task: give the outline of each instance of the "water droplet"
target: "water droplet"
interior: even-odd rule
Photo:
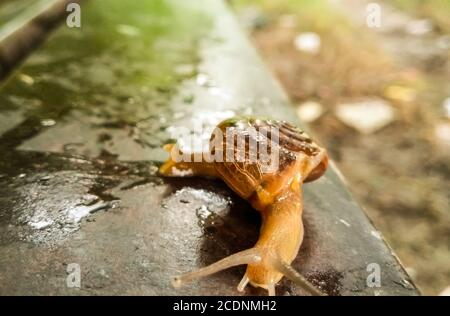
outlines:
[[[45,119],[41,121],[41,125],[44,126],[48,127],[52,126],[56,124],[55,120],[51,119]]]
[[[34,80],[31,76],[24,74],[20,74],[19,77],[19,79],[23,82],[28,85],[32,85],[34,84]]]
[[[199,86],[206,86],[209,80],[208,76],[205,74],[200,73],[200,74],[197,75],[196,82]]]

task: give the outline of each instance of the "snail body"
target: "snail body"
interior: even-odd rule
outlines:
[[[177,148],[174,144],[166,145],[165,149],[171,152],[171,156],[159,169],[160,174],[167,176],[177,176],[182,171],[189,171],[190,176],[206,176],[222,179],[234,192],[247,201],[261,214],[262,222],[259,238],[254,247],[231,255],[204,268],[174,278],[173,284],[177,287],[188,281],[214,273],[233,266],[247,264],[247,270],[237,289],[242,292],[247,284],[267,289],[270,295],[275,295],[275,286],[284,275],[313,294],[322,294],[290,266],[297,255],[303,239],[302,206],[302,184],[317,179],[325,172],[328,162],[326,150],[314,143],[308,135],[298,128],[286,122],[252,117],[236,117],[222,122],[216,127],[211,136],[207,161],[181,161],[175,158]],[[256,151],[261,148],[267,149],[271,156],[258,160],[262,155]],[[228,159],[210,159],[224,156]],[[275,159],[277,165],[272,165]]]

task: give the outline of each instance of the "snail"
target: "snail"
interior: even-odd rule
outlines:
[[[291,264],[298,254],[304,232],[302,218],[303,203],[302,198],[302,184],[319,178],[326,170],[328,163],[327,151],[318,145],[304,132],[288,122],[254,117],[235,117],[223,121],[216,126],[209,141],[209,149],[200,155],[203,159],[195,159],[196,153],[182,153],[175,144],[165,144],[164,149],[170,152],[170,157],[159,169],[159,173],[164,176],[204,176],[222,179],[234,192],[247,201],[261,214],[262,222],[259,238],[254,247],[231,255],[208,266],[173,278],[172,283],[174,287],[179,287],[185,283],[237,265],[247,265],[246,272],[237,288],[241,293],[248,284],[268,290],[269,295],[275,295],[275,286],[284,276],[301,286],[313,295],[324,295],[321,291],[315,287],[294,269]],[[258,152],[260,148],[266,148],[270,158],[263,161],[258,159],[262,154]],[[278,162],[275,167],[269,168],[268,160]],[[180,159],[180,154],[186,157],[191,159]],[[239,147],[239,139],[242,135]]]

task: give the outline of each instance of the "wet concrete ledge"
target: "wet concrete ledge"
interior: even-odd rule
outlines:
[[[245,267],[230,269],[176,290],[169,283],[170,276],[211,263],[230,254],[250,247],[256,241],[260,222],[258,215],[246,202],[238,198],[221,182],[202,179],[162,179],[156,175],[157,166],[166,157],[160,146],[170,139],[176,129],[183,126],[192,128],[200,119],[212,126],[222,119],[237,114],[263,115],[298,123],[286,97],[249,44],[226,5],[220,0],[174,1],[136,1],[106,0],[85,2],[82,7],[83,28],[71,30],[62,25],[44,46],[35,52],[0,90],[0,294],[29,294],[102,295],[115,294],[156,295],[238,295],[236,288]],[[304,187],[306,237],[293,266],[329,295],[418,295],[417,290],[384,240],[349,194],[337,169],[333,165],[321,179]],[[380,265],[381,287],[367,287],[368,267],[370,263]],[[289,281],[283,280],[277,288],[277,295],[301,295],[305,293]],[[68,268],[78,264],[81,274],[81,288],[67,286]],[[249,286],[243,295],[260,295],[266,292]]]

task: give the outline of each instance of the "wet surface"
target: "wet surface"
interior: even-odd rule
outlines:
[[[210,127],[224,118],[238,114],[255,114],[293,121],[286,99],[242,34],[233,17],[220,1],[154,1],[150,2],[107,0],[109,10],[94,1],[86,3],[82,29],[60,28],[43,47],[34,53],[0,91],[0,118],[2,122],[0,143],[0,294],[68,294],[237,295],[236,287],[244,272],[244,267],[233,268],[176,290],[169,283],[172,275],[212,263],[228,255],[252,246],[257,239],[260,222],[258,214],[244,201],[238,198],[222,182],[203,179],[162,179],[156,175],[157,166],[166,157],[161,147],[180,126],[191,128],[200,120]],[[322,179],[305,186],[305,240],[294,264],[308,279],[330,295],[372,295],[417,294],[409,279],[387,246],[345,189],[337,173],[332,167]],[[381,268],[382,287],[374,289],[366,286],[368,263],[378,263]],[[67,287],[67,268],[71,262],[81,266],[81,288]],[[283,280],[277,288],[278,295],[300,295],[305,293],[289,281]],[[266,291],[247,287],[245,294],[260,295]]]

